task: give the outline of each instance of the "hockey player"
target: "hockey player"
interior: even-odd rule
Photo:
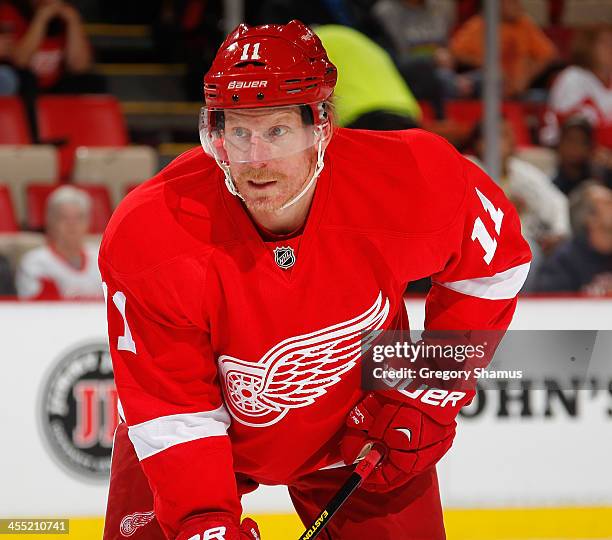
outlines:
[[[241,522],[241,496],[261,484],[286,485],[300,519],[308,524],[352,471],[352,465],[366,441],[381,441],[388,449],[384,462],[363,487],[356,491],[322,534],[327,539],[441,539],[445,537],[435,465],[452,444],[457,413],[471,396],[445,406],[420,394],[363,392],[359,381],[360,339],[374,330],[409,328],[403,295],[408,282],[431,275],[434,283],[426,301],[426,329],[506,329],[516,307],[516,297],[526,276],[531,258],[515,211],[496,184],[440,137],[418,130],[383,132],[334,129],[330,103],[337,75],[317,37],[301,23],[295,21],[283,26],[239,27],[224,41],[205,80],[205,102],[199,127],[203,147],[188,151],[126,198],[115,213],[104,235],[99,261],[107,298],[109,340],[123,419],[116,433],[104,540],[135,539],[230,540],[259,538],[257,526],[250,518]]]

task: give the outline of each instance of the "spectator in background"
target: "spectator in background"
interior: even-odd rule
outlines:
[[[401,60],[417,57],[433,58],[437,53],[444,53],[443,56],[448,57],[449,53],[446,47],[450,27],[453,22],[444,16],[430,0],[378,0],[372,9],[374,16],[380,21],[392,40],[397,58]],[[446,58],[442,63],[446,65]]]
[[[521,221],[523,235],[529,240],[535,241],[547,253],[557,244],[570,235],[570,228],[567,198],[539,168],[514,156],[516,148],[512,125],[505,119],[502,123],[500,138],[500,151],[502,163],[502,176],[497,182],[517,208]],[[484,140],[482,124],[478,123],[475,127],[466,145],[466,149],[470,150],[475,154],[477,162],[482,163],[484,152]]]
[[[612,294],[612,190],[595,182],[585,182],[575,189],[570,196],[570,206],[572,227],[574,234],[573,238],[559,246],[551,256],[541,264],[535,280],[535,290],[543,292],[582,292],[590,295],[601,296]]]
[[[584,181],[592,178],[600,180],[612,190],[612,152],[604,147],[596,148],[592,126],[586,118],[578,117],[568,119],[562,126],[558,148],[558,169],[553,182],[561,191],[567,195]]]
[[[24,100],[34,141],[38,142],[35,102],[39,92],[70,93],[92,93],[105,91],[104,79],[90,73],[93,63],[92,50],[84,29],[80,15],[76,8],[63,0],[0,0],[0,26],[10,38],[8,56],[12,65],[19,73],[20,93]]]
[[[339,125],[358,128],[388,130],[415,127],[419,124],[421,116],[420,107],[388,54],[368,37],[353,29],[337,25],[323,25],[315,29],[324,46],[330,59],[338,67],[338,80],[334,95],[334,105]]]
[[[372,12],[391,39],[396,62],[402,74],[418,99],[432,100],[432,96],[441,95],[441,99],[471,97],[475,87],[474,82],[469,76],[456,74],[453,56],[448,49],[449,30],[452,23],[448,15],[439,10],[439,5],[435,5],[429,0],[379,0],[374,6]],[[434,103],[435,108],[442,106]]]
[[[12,40],[9,31],[9,27],[5,25],[0,21],[0,96],[12,95],[17,93],[18,87],[18,75],[11,63],[11,58]]]
[[[84,244],[89,225],[91,205],[90,197],[86,193],[71,186],[63,186],[54,191],[50,196],[47,203],[46,220],[48,243],[25,254],[19,265],[16,281],[18,297],[30,299],[90,299],[102,297],[101,280],[97,264],[97,246]]]
[[[153,36],[156,47],[156,56],[165,62],[171,63],[176,62],[186,64],[187,69],[184,79],[186,99],[199,102],[202,98],[202,73],[208,71],[217,50],[224,38],[220,22],[223,18],[224,12],[224,2],[220,0],[157,0],[151,3],[151,7],[157,15],[157,19],[153,25]]]
[[[351,11],[345,0],[339,0],[336,6],[326,0],[312,0],[307,2],[291,0],[265,0],[261,7],[259,15],[255,22],[257,24],[285,24],[292,19],[297,19],[310,26],[325,24],[342,24],[348,26],[353,26],[355,22]]]
[[[338,24],[354,28],[386,47],[388,43],[384,31],[371,15],[371,9],[376,0],[263,0],[259,15],[255,20],[256,24],[285,24],[293,19],[297,19],[310,26],[329,24]]]
[[[549,93],[548,108],[544,120],[545,124],[540,134],[542,142],[549,145],[557,144],[560,134],[559,126],[569,117],[580,115],[587,119],[597,131],[600,144],[612,149],[612,26],[608,25],[577,30],[572,47],[572,65],[563,70],[556,78]]]
[[[556,48],[552,42],[524,11],[520,0],[501,0],[500,49],[503,78],[503,93],[506,98],[520,97],[543,72],[550,66],[557,56]],[[481,13],[471,18],[462,25],[451,40],[451,51],[457,61],[471,68],[483,68],[485,55],[484,46],[485,22]]]
[[[33,71],[40,89],[74,92],[89,91],[81,88],[82,80],[70,75],[86,74],[92,67],[92,56],[91,47],[85,33],[82,21],[76,8],[61,0],[11,0],[0,3],[0,21],[5,29],[9,28],[12,41],[11,59],[17,68]]]
[[[9,261],[4,255],[0,254],[0,297],[5,296],[15,296],[16,294],[14,279],[12,271],[10,265]]]

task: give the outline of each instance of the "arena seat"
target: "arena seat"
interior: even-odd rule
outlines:
[[[45,226],[45,213],[46,203],[49,196],[54,190],[58,188],[62,184],[41,184],[33,183],[26,186],[26,206],[27,210],[26,217],[26,229],[33,231],[42,231]]]
[[[53,96],[49,95],[40,97],[37,103],[40,136],[42,140],[58,144],[60,153],[60,178],[65,179],[69,178],[74,162],[74,157],[77,147],[83,146],[102,147],[122,147],[128,145],[128,137],[126,124],[118,101],[115,97],[103,95],[67,96]]]
[[[27,145],[32,143],[24,107],[20,99],[16,97],[0,97],[0,144],[21,145]]]
[[[91,222],[89,232],[91,234],[102,234],[104,231],[112,214],[112,206],[110,194],[106,186],[102,185],[78,185],[77,187],[87,192],[90,196],[92,201],[91,216]]]
[[[421,124],[425,126],[430,124],[435,121],[435,113],[433,107],[429,101],[419,100],[418,103],[421,110]]]
[[[525,11],[535,22],[539,27],[547,27],[550,23],[550,17],[549,0],[522,0],[522,6]]]
[[[456,100],[447,102],[446,110],[448,119],[453,121],[461,125],[466,135],[483,117],[483,105],[482,101],[476,100]],[[528,146],[532,144],[528,129],[525,120],[525,115],[521,104],[514,102],[503,102],[502,107],[503,115],[507,118],[513,128],[516,140],[517,146]]]
[[[118,204],[125,194],[126,186],[139,183],[153,176],[157,171],[158,162],[156,150],[147,146],[131,146],[119,149],[107,148],[78,148],[76,153],[73,182],[83,185],[88,184],[105,185],[111,195],[114,205]]]
[[[19,230],[18,224],[16,219],[9,188],[4,185],[0,185],[0,232],[15,232]]]
[[[53,191],[63,184],[57,184],[53,185],[32,183],[28,185],[26,189],[27,207],[27,228],[33,231],[40,231],[44,230],[45,224],[45,216],[47,200]],[[83,190],[89,194],[92,202],[91,215],[91,223],[89,231],[92,234],[101,234],[104,230],[112,213],[110,198],[107,190],[105,186],[93,185],[81,186],[75,186]]]
[[[10,233],[0,233],[0,253],[8,258],[11,267],[15,272],[19,265],[20,261],[24,254],[31,250],[39,247],[45,244],[47,240],[45,235],[41,233],[31,232],[14,232]],[[86,242],[92,245],[99,246],[101,241],[101,236],[97,234],[87,235]]]
[[[563,9],[562,24],[564,26],[572,27],[594,25],[612,21],[612,2],[609,0],[565,0]]]
[[[0,145],[0,172],[2,180],[10,188],[18,223],[26,223],[25,186],[34,179],[39,183],[54,184],[57,180],[57,151],[53,146],[45,145],[28,146]]]
[[[0,253],[7,257],[10,265],[13,271],[17,270],[20,261],[23,255],[28,251],[45,244],[45,236],[39,233],[23,232],[12,232],[4,234],[0,233]]]

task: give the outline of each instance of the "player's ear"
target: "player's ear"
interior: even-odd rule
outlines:
[[[333,96],[321,104],[321,116],[325,121],[320,125],[321,129],[320,135],[323,139],[324,143],[324,148],[326,148],[330,141],[334,130],[335,120],[335,111],[334,104],[332,100]]]
[[[323,143],[323,148],[325,150],[331,139],[333,131],[333,120],[331,115],[326,114],[324,122],[318,124],[315,128],[315,141],[317,145],[321,140]]]
[[[331,123],[327,122],[325,124],[321,124],[315,127],[314,137],[315,147],[318,148],[321,141],[322,143],[321,151],[324,153],[331,139],[332,134],[332,130]]]
[[[325,127],[324,131],[325,131],[324,135],[325,139],[325,149],[330,142],[334,131],[334,125],[333,121],[330,120],[326,126]]]

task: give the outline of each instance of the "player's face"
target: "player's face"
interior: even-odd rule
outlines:
[[[89,222],[87,215],[79,205],[66,203],[59,206],[55,209],[50,217],[48,225],[48,231],[49,235],[54,242],[70,246],[74,248],[82,246],[88,230]]]
[[[589,138],[585,132],[580,127],[573,127],[567,129],[561,138],[558,149],[559,161],[564,164],[571,166],[584,164],[590,159],[592,150]]]
[[[300,192],[313,173],[316,159],[316,148],[314,144],[314,128],[304,125],[299,107],[291,107],[269,111],[263,110],[225,111],[225,149],[228,155],[231,173],[238,190],[250,210],[265,212],[273,212],[278,210]]]

